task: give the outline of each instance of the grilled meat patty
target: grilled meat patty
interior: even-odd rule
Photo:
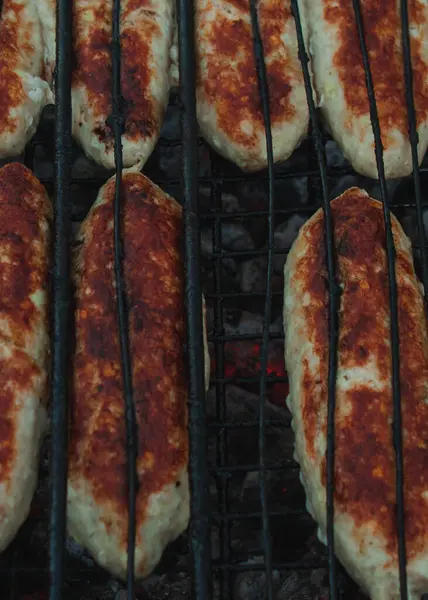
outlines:
[[[22,153],[27,143],[33,136],[37,128],[42,110],[52,99],[49,85],[41,78],[43,74],[43,46],[40,23],[34,0],[4,0],[0,28],[0,158],[7,158],[16,156]]]
[[[342,289],[338,354],[335,472],[335,542],[337,556],[352,576],[373,600],[397,600],[399,596],[396,519],[395,458],[392,436],[392,404],[389,294],[382,205],[357,188],[352,188],[332,202],[339,281]],[[319,525],[320,538],[324,541],[326,529],[326,454],[328,354],[328,294],[324,247],[323,213],[319,210],[301,229],[289,255],[285,269],[284,314],[286,364],[290,385],[289,405],[292,412],[296,457],[299,462],[309,510]],[[418,600],[428,589],[428,343],[422,288],[415,274],[410,242],[396,219],[392,216],[393,235],[397,256],[396,270],[398,290],[402,407],[404,434],[405,514],[409,600]]]
[[[197,113],[201,132],[209,144],[219,153],[246,171],[257,171],[267,166],[267,159],[265,130],[254,56],[249,0],[197,0],[196,5],[197,97]],[[308,109],[298,52],[295,25],[290,8],[290,0],[261,0],[258,4],[258,13],[268,77],[274,160],[278,162],[286,160],[305,137],[308,126]]]
[[[157,564],[165,547],[186,528],[189,516],[187,410],[187,382],[184,350],[185,332],[182,262],[180,252],[182,218],[180,205],[142,175],[128,172],[123,179],[124,238],[125,277],[128,295],[134,398],[139,429],[136,563],[135,572],[137,577],[147,576]],[[76,341],[73,365],[73,385],[68,490],[68,525],[70,534],[91,552],[98,563],[117,576],[125,578],[127,559],[127,529],[126,438],[114,279],[113,208],[115,181],[113,177],[102,188],[78,235],[74,264],[74,279],[76,290]],[[206,353],[206,376],[209,377],[209,361]]]
[[[172,0],[122,0],[121,8],[121,88],[124,101],[125,131],[122,137],[124,166],[129,167],[144,163],[150,155],[158,139],[169,96],[169,81],[170,49],[172,41],[174,5]],[[112,23],[112,0],[74,0],[74,45],[76,60],[72,88],[73,134],[88,156],[108,169],[114,169],[114,137],[112,129],[106,122],[112,111],[112,86],[110,48]]]
[[[352,2],[345,0],[299,0],[305,7],[309,29],[309,44],[316,91],[323,116],[333,136],[357,171],[364,175],[377,179],[378,175],[363,63]],[[366,45],[368,49],[384,149],[384,161],[386,178],[395,178],[408,175],[412,170],[411,150],[408,135],[408,119],[406,101],[400,11],[400,0],[363,0],[361,4],[364,23]],[[420,162],[425,154],[428,143],[428,47],[427,42],[428,20],[428,0],[411,0],[409,6],[410,34],[414,84],[413,88],[419,135],[418,156]]]
[[[44,188],[24,165],[11,163],[0,169],[0,394],[1,398],[0,443],[0,551],[4,550],[11,541],[28,514],[37,482],[39,449],[47,424],[47,375],[49,346],[48,325],[48,280],[49,264],[51,205]]]

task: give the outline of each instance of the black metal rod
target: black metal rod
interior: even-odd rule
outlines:
[[[338,596],[337,575],[337,565],[334,548],[334,502],[335,430],[336,389],[338,338],[339,334],[338,313],[340,298],[340,290],[336,280],[335,247],[333,222],[328,195],[327,169],[321,132],[315,107],[308,65],[309,59],[305,47],[298,4],[297,0],[291,0],[292,11],[295,19],[300,61],[302,66],[315,147],[317,158],[319,165],[323,200],[326,258],[328,274],[329,306],[329,351],[328,374],[328,405],[327,428],[327,537],[330,590],[329,594],[330,600],[337,600]]]
[[[369,102],[371,120],[375,144],[375,153],[378,172],[385,227],[389,285],[390,323],[390,334],[392,357],[392,385],[393,407],[393,442],[396,455],[396,496],[397,512],[396,517],[398,540],[400,595],[401,600],[407,600],[408,596],[407,591],[404,496],[403,448],[402,441],[402,422],[401,405],[399,339],[397,289],[395,266],[395,259],[396,255],[391,224],[391,217],[388,202],[388,194],[385,176],[383,158],[383,149],[381,134],[369,57],[364,34],[364,26],[360,3],[360,0],[353,0],[353,4],[365,73],[366,84]]]
[[[72,21],[72,12],[71,3],[67,0],[57,0],[56,24],[57,38],[55,87],[56,91],[55,148],[54,180],[55,184],[54,205],[54,243],[52,296],[52,333],[51,340],[52,352],[51,395],[52,408],[51,417],[51,501],[49,555],[50,587],[49,600],[62,600],[65,560],[67,483],[68,449],[68,382],[69,350],[68,336],[70,329],[70,250],[71,223],[70,216],[71,142],[71,63],[72,33],[70,25]]]
[[[258,0],[250,0],[250,10],[252,26],[254,55],[265,130],[266,145],[268,168],[268,257],[266,277],[266,291],[263,322],[263,332],[260,353],[260,380],[259,399],[260,403],[259,424],[259,451],[260,481],[260,494],[262,517],[263,547],[265,563],[266,582],[265,589],[267,600],[273,600],[272,557],[269,510],[268,506],[266,476],[266,449],[265,426],[267,369],[268,359],[272,297],[273,253],[275,244],[274,233],[275,188],[274,173],[273,145],[271,127],[268,78],[264,55],[263,41],[260,30],[258,16]]]
[[[423,201],[421,192],[420,175],[418,161],[418,146],[419,138],[417,130],[417,120],[414,97],[413,86],[413,73],[411,55],[411,49],[409,29],[408,0],[401,0],[402,45],[403,49],[406,100],[408,116],[409,136],[413,166],[413,176],[417,216],[419,245],[421,249],[422,279],[424,286],[424,292],[425,310],[428,311],[428,261],[426,249],[426,238],[423,217]]]
[[[223,380],[225,376],[225,342],[221,339],[224,335],[224,300],[222,296],[222,289],[223,261],[218,257],[214,264],[214,288],[217,296],[214,303],[214,327],[215,349],[215,380],[216,398],[216,417],[218,421],[224,423],[227,419],[226,392],[226,386]],[[217,465],[222,469],[228,462],[228,430],[223,427],[218,430],[217,441]],[[225,521],[219,528],[220,561],[224,562],[230,562],[230,523]],[[222,515],[228,514],[229,510],[228,493],[229,480],[224,477],[216,478],[219,507]],[[230,571],[220,571],[220,598],[231,598],[231,582]],[[221,254],[222,248],[222,222],[218,219],[213,224],[213,248],[214,252]],[[217,210],[221,210],[222,203],[220,186],[214,182],[212,189],[212,204]],[[213,162],[213,172],[217,171],[216,161]]]
[[[207,434],[205,395],[203,330],[200,261],[200,229],[199,224],[197,138],[195,66],[194,9],[192,0],[177,0],[180,78],[180,91],[182,107],[183,175],[184,204],[183,209],[184,226],[185,291],[189,369],[189,440],[190,450],[189,469],[191,492],[190,543],[193,561],[194,589],[192,596],[195,600],[209,600],[212,595],[209,477],[206,460]]]
[[[124,130],[123,104],[121,90],[120,4],[120,0],[114,0],[113,5],[111,58],[112,56],[112,114],[110,118],[115,138],[115,164],[116,170],[114,212],[114,270],[116,285],[119,335],[122,374],[125,408],[128,499],[128,529],[127,552],[127,600],[134,600],[135,543],[136,537],[136,498],[138,490],[137,460],[138,450],[138,434],[135,407],[133,399],[132,368],[130,350],[128,313],[126,287],[123,264],[124,252],[121,229],[122,217],[121,210],[123,157],[122,156],[122,135]]]

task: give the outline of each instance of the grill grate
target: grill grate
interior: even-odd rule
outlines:
[[[336,370],[337,318],[338,295],[334,280],[334,243],[329,215],[329,199],[337,194],[337,184],[356,174],[346,165],[332,165],[330,140],[321,132],[313,105],[296,0],[292,0],[311,113],[312,130],[308,138],[285,166],[273,166],[266,80],[261,42],[257,25],[256,0],[250,0],[258,78],[265,119],[269,166],[266,172],[248,176],[212,153],[197,136],[195,107],[194,15],[191,0],[177,0],[181,81],[181,93],[170,101],[169,119],[177,124],[181,114],[182,134],[164,136],[144,170],[148,176],[183,203],[190,386],[190,473],[192,490],[190,538],[191,563],[170,561],[157,572],[187,579],[192,572],[194,589],[186,585],[186,597],[198,600],[240,598],[239,577],[251,572],[261,591],[258,597],[280,598],[279,578],[290,572],[329,571],[330,598],[356,598],[355,591],[336,564],[332,537],[334,450],[334,383]],[[35,515],[0,559],[0,586],[9,600],[49,597],[53,599],[118,598],[115,583],[98,595],[96,591],[108,578],[84,556],[77,559],[65,546],[65,495],[67,418],[67,377],[70,288],[68,264],[71,221],[81,221],[108,174],[92,165],[85,177],[77,166],[82,154],[70,142],[71,4],[66,0],[58,0],[55,149],[50,144],[53,111],[48,109],[35,140],[28,146],[24,161],[55,196],[55,240],[53,334],[52,420],[50,481],[45,460],[35,505],[45,506],[51,480],[50,557],[25,552],[25,542],[40,525],[47,545],[46,509]],[[269,477],[277,475],[283,483],[297,481],[298,470],[290,455],[274,462],[268,450],[270,431],[277,430],[288,436],[290,421],[286,412],[273,413],[266,404],[276,386],[287,384],[284,372],[269,372],[273,344],[282,344],[283,333],[273,325],[281,309],[281,282],[275,284],[275,259],[284,262],[290,243],[276,243],[276,224],[290,224],[296,215],[306,221],[321,205],[325,209],[330,292],[329,438],[328,453],[328,553],[321,551],[311,557],[297,552],[291,557],[275,550],[278,534],[271,525],[279,521],[306,532],[312,524],[303,507],[301,495],[295,503],[286,489],[280,509],[272,499]],[[353,0],[364,55],[380,177],[378,193],[384,204],[386,228],[390,235],[389,208],[405,223],[409,217],[417,222],[414,246],[416,262],[427,290],[428,266],[423,219],[428,203],[422,200],[428,187],[428,167],[415,168],[412,182],[387,184],[382,174],[382,151],[364,41],[359,0]],[[398,344],[393,342],[394,378],[394,438],[397,450],[397,490],[401,599],[406,599],[399,380],[398,375]],[[207,423],[210,398],[204,399],[201,289],[206,293],[207,306],[213,317],[209,340],[215,365],[211,378],[214,410]],[[231,261],[237,264],[256,259],[264,261],[266,276],[257,290],[245,291],[227,277]],[[407,0],[401,0],[409,127],[414,163],[417,143],[409,47]],[[120,0],[115,0],[112,49],[115,105],[112,122],[118,140],[121,126],[119,62],[118,33]],[[250,373],[228,372],[228,352],[242,344],[256,344],[258,360]],[[256,245],[244,244],[238,249],[225,248],[225,230],[230,223],[265,231]],[[231,417],[229,389],[234,386],[247,390],[256,400],[256,410],[242,418]],[[253,307],[263,316],[260,327],[253,324],[249,331],[230,330],[229,320],[235,311]],[[256,475],[258,502],[237,504],[233,490],[236,479]],[[237,528],[241,523],[259,533],[258,546],[243,557],[236,550]],[[132,411],[127,410],[130,492],[135,488],[135,433]],[[239,461],[231,451],[237,436],[248,438],[255,448],[259,442],[257,457],[243,454]],[[122,310],[121,318],[128,407],[132,392],[127,356],[126,315]],[[239,190],[251,204],[248,208],[225,206],[225,197]],[[128,584],[128,597],[142,599],[160,597]],[[392,340],[397,341],[396,298],[391,293]],[[388,253],[391,287],[394,291],[394,251],[389,234]],[[283,203],[284,189],[289,190],[302,185],[304,193]],[[211,250],[201,253],[201,234],[206,229],[211,237]],[[120,281],[120,242],[116,234],[116,273]],[[115,221],[118,234],[120,183],[118,176]],[[129,515],[135,536],[135,501]],[[121,164],[120,144],[116,144],[116,166]],[[24,587],[23,572],[28,579]],[[359,185],[367,187],[359,177]]]
[[[334,534],[333,530],[334,516],[334,469],[335,431],[336,387],[338,334],[338,316],[340,289],[336,282],[335,267],[335,245],[332,219],[329,201],[326,162],[324,150],[322,146],[322,138],[314,103],[308,66],[309,60],[304,44],[303,36],[298,4],[296,0],[292,5],[296,26],[299,50],[299,56],[302,66],[311,122],[314,132],[315,151],[320,170],[324,217],[326,258],[328,277],[329,309],[329,347],[328,370],[328,400],[327,435],[327,537],[329,572],[330,594],[331,600],[336,600],[338,596],[337,585],[336,560],[334,549]]]
[[[68,357],[70,322],[70,309],[71,287],[69,279],[70,272],[69,268],[71,232],[70,209],[71,200],[70,177],[71,120],[71,63],[70,58],[72,45],[71,34],[67,27],[71,20],[71,5],[66,2],[58,2],[57,13],[57,31],[62,31],[57,44],[55,86],[56,93],[55,128],[54,217],[54,247],[52,312],[53,316],[51,342],[52,350],[52,368],[51,399],[52,403],[51,426],[52,445],[51,452],[50,574],[51,578],[50,600],[58,600],[62,597],[65,555],[66,481],[67,473],[68,407]]]
[[[263,322],[260,367],[260,380],[259,401],[260,405],[259,422],[259,440],[260,496],[262,515],[263,547],[265,563],[266,581],[266,594],[267,600],[273,600],[272,557],[270,538],[270,525],[267,495],[266,464],[267,457],[265,428],[266,414],[266,384],[268,361],[268,351],[271,316],[274,237],[274,221],[275,197],[273,147],[271,127],[268,78],[265,62],[263,44],[260,32],[257,11],[258,0],[250,0],[250,10],[254,42],[254,52],[265,130],[268,167],[268,249],[266,272],[267,279],[266,284],[266,293]]]
[[[126,431],[126,439],[128,502],[127,577],[127,596],[129,600],[134,600],[134,576],[136,532],[136,497],[138,489],[137,462],[137,438],[138,434],[135,408],[133,400],[132,377],[128,324],[127,301],[123,268],[123,259],[124,253],[121,232],[121,202],[123,161],[121,137],[125,130],[125,120],[123,114],[123,99],[121,93],[121,55],[120,32],[120,0],[113,1],[111,57],[112,65],[112,113],[109,118],[114,135],[114,147],[116,174],[114,209],[114,270],[117,294],[118,327],[119,331],[120,349],[125,407]]]
[[[185,281],[189,371],[189,449],[190,453],[189,466],[191,501],[190,542],[192,552],[194,577],[194,593],[196,598],[209,598],[211,585],[211,556],[207,465],[205,460],[206,452],[205,385],[204,376],[204,358],[200,260],[200,237],[197,168],[198,165],[196,139],[197,130],[195,88],[195,55],[193,3],[186,0],[176,0],[177,12],[180,72],[180,86],[182,106],[183,168],[183,180],[184,202],[183,206],[184,234]]]

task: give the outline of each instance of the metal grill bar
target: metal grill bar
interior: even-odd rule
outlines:
[[[215,220],[213,230],[213,249],[216,254],[214,268],[214,282],[216,294],[216,300],[214,304],[214,336],[218,341],[225,337],[223,316],[224,304],[224,296],[221,290],[222,268],[221,250],[222,246],[222,228],[220,220]],[[216,418],[223,423],[227,418],[227,411],[225,393],[225,341],[219,341],[215,346],[216,374],[215,382],[216,390]],[[217,442],[217,458],[219,467],[223,468],[228,462],[227,446],[228,442],[228,434],[226,429],[222,428],[218,431]],[[219,529],[221,558],[222,562],[229,561],[230,545],[230,538],[229,523],[223,522]],[[228,511],[228,479],[223,477],[217,477],[216,481],[221,512],[224,516]],[[221,597],[231,597],[231,583],[230,572],[224,571],[220,581],[220,591]],[[215,183],[212,192],[215,208],[221,209],[221,191]]]
[[[52,403],[51,422],[51,501],[49,554],[50,589],[49,594],[50,600],[62,600],[65,558],[67,477],[68,445],[68,368],[69,363],[67,338],[70,327],[70,296],[71,292],[69,275],[71,220],[70,222],[71,140],[71,62],[72,34],[70,26],[72,19],[71,3],[67,0],[57,0],[56,27],[61,34],[58,38],[56,50],[56,64],[55,87],[56,91],[55,148],[54,236],[52,332],[51,338],[52,352],[51,399]]]
[[[234,521],[256,519],[260,520],[262,517],[262,512],[247,512],[243,513],[229,513],[225,515],[221,514],[213,513],[213,519],[219,521]],[[303,509],[286,509],[279,511],[270,511],[269,514],[271,517],[280,516],[297,516],[305,518],[311,518],[306,509],[302,508]]]
[[[256,178],[252,175],[246,176],[240,176],[229,174],[223,174],[225,175],[199,176],[199,184],[207,186],[214,184],[236,184],[254,181],[258,183],[261,182],[267,182],[269,178],[262,174]],[[275,175],[276,182],[285,181],[308,177],[317,178],[320,173],[311,169],[298,168],[287,173],[281,172]],[[329,167],[329,176],[332,180],[339,179],[346,175],[352,175],[356,173],[349,167]],[[86,179],[80,178],[73,179],[73,183],[97,188],[105,182],[105,179],[91,178]],[[165,185],[178,186],[182,183],[179,178],[174,178],[156,177],[157,184],[161,186]],[[296,209],[278,208],[274,213],[279,215],[295,213]],[[201,213],[200,218],[202,220],[209,218],[216,218],[215,213]],[[53,182],[49,178],[40,177],[40,181],[44,184],[49,185]],[[302,206],[298,211],[303,213],[311,211],[311,206]],[[422,165],[419,169],[420,174],[428,174],[428,167]],[[260,214],[267,214],[268,211],[260,211]],[[427,207],[427,201],[423,201],[423,205]],[[259,211],[255,211],[251,214],[257,215]],[[245,216],[245,210],[239,214]],[[162,146],[165,140],[161,139]],[[227,218],[220,215],[219,218]]]
[[[120,0],[113,0],[111,57],[112,65],[112,113],[109,120],[114,133],[115,145],[114,149],[116,173],[114,208],[114,271],[116,286],[119,338],[125,409],[126,433],[126,446],[128,501],[127,577],[127,600],[134,600],[134,579],[136,524],[136,497],[138,489],[137,462],[138,449],[137,445],[138,435],[132,384],[132,369],[129,344],[129,327],[126,288],[123,265],[124,251],[121,231],[122,179],[123,162],[121,137],[124,132],[125,120],[123,114],[123,101],[121,93],[121,63],[120,24],[121,4]]]
[[[338,332],[338,313],[340,298],[340,289],[336,281],[334,232],[330,205],[328,195],[327,171],[321,132],[313,98],[311,82],[308,67],[309,59],[305,47],[298,4],[297,0],[291,0],[292,9],[295,20],[299,51],[299,57],[302,66],[310,116],[314,137],[316,153],[320,171],[324,217],[326,258],[328,274],[328,281],[329,301],[328,305],[329,315],[329,348],[328,371],[328,404],[327,427],[327,536],[330,594],[330,600],[337,600],[338,596],[336,559],[334,548],[334,467],[336,388]]]
[[[364,26],[360,4],[360,0],[353,0],[353,4],[364,67],[370,110],[370,115],[375,143],[376,160],[379,177],[385,227],[389,285],[390,321],[390,330],[392,361],[393,428],[393,439],[396,456],[396,487],[398,550],[399,566],[400,596],[401,600],[407,600],[406,552],[405,539],[404,488],[401,404],[400,383],[400,369],[397,288],[395,266],[395,259],[396,255],[391,224],[391,217],[388,202],[388,192],[385,178],[383,158],[383,148],[373,82],[370,67],[370,62],[364,34]]]
[[[200,236],[197,171],[197,139],[195,67],[194,12],[192,0],[177,0],[176,7],[178,22],[180,85],[182,108],[183,176],[184,204],[183,208],[184,226],[185,280],[185,296],[187,320],[187,335],[189,366],[189,436],[190,454],[189,469],[191,492],[190,542],[193,562],[194,588],[192,596],[197,600],[208,600],[211,596],[211,558],[209,492],[209,481],[206,460],[207,436],[205,397],[203,329],[200,264]]]
[[[267,210],[259,210],[261,211],[223,212],[214,212],[200,214],[201,221],[220,220],[228,220],[233,219],[237,221],[242,221],[251,220],[267,216],[269,211]],[[296,214],[296,212],[310,216],[313,214],[317,207],[315,207],[310,205],[297,208],[275,208],[275,216],[290,216]],[[394,204],[394,208],[413,208],[413,203],[395,202]],[[422,198],[421,204],[422,208],[428,208],[428,201],[423,201]],[[228,258],[230,253],[225,253]],[[427,246],[427,242],[425,241],[425,246]],[[422,172],[420,168],[418,172]]]
[[[269,91],[266,66],[264,56],[263,42],[258,21],[258,0],[250,0],[250,9],[253,37],[253,44],[256,69],[265,130],[268,171],[268,254],[266,290],[266,294],[263,321],[263,330],[260,357],[260,387],[259,400],[260,404],[259,423],[259,456],[260,478],[260,496],[262,513],[263,547],[265,562],[266,584],[265,590],[267,595],[267,600],[272,600],[273,596],[272,561],[272,554],[270,538],[269,515],[266,484],[266,460],[265,417],[268,350],[271,315],[272,293],[273,257],[274,247],[274,213],[275,201],[273,147],[270,114]]]
[[[228,257],[238,257],[242,258],[247,257],[252,257],[260,255],[265,255],[267,250],[252,250],[232,251],[228,252]],[[286,254],[288,251],[288,249],[283,249],[275,250],[272,247],[271,249],[273,254]],[[225,256],[224,253],[215,253],[215,252],[210,255],[210,257],[215,258],[221,258]],[[269,256],[269,251],[268,254]]]
[[[193,4],[191,0],[177,0],[184,164],[183,168],[186,300],[190,370],[189,405],[191,508],[190,536],[195,581],[193,599],[208,600],[212,597],[211,571],[221,574],[225,594],[230,597],[234,573],[266,570],[266,598],[273,597],[272,570],[311,569],[327,565],[302,561],[278,562],[272,559],[269,529],[269,516],[302,515],[302,510],[268,511],[266,494],[266,472],[298,469],[293,461],[267,464],[266,459],[265,426],[289,426],[288,420],[277,422],[266,418],[264,400],[267,382],[285,382],[286,378],[267,375],[267,350],[269,340],[283,339],[283,334],[269,331],[272,300],[281,294],[271,289],[273,256],[286,254],[288,249],[274,249],[273,230],[274,214],[313,213],[314,206],[275,210],[274,181],[300,177],[316,178],[316,187],[321,189],[324,214],[327,263],[329,278],[329,341],[327,483],[327,525],[330,598],[339,598],[334,550],[334,424],[338,326],[337,313],[340,291],[335,282],[334,235],[328,199],[327,172],[322,137],[314,104],[297,0],[291,0],[313,131],[310,137],[314,143],[319,170],[297,168],[274,175],[268,89],[262,42],[257,20],[257,0],[250,0],[257,74],[265,127],[268,159],[268,175],[224,175],[216,167],[212,177],[197,177],[197,150],[201,143],[197,135],[195,93],[195,53]],[[57,0],[57,30],[55,200],[55,237],[52,357],[53,361],[52,394],[52,498],[49,572],[51,576],[50,600],[63,598],[67,453],[66,341],[70,292],[68,265],[69,230],[71,109],[70,102],[71,63],[71,1]],[[112,88],[113,110],[109,120],[115,136],[116,188],[114,211],[115,273],[118,293],[118,320],[126,407],[129,511],[128,562],[128,598],[134,597],[134,568],[137,434],[132,393],[132,374],[128,335],[126,295],[122,264],[123,252],[121,235],[122,159],[121,137],[124,125],[120,87],[120,0],[114,0],[112,31]],[[407,598],[400,398],[398,332],[394,252],[379,125],[359,0],[353,0],[366,74],[385,222],[390,283],[393,396],[394,402],[394,440],[397,456],[397,528],[398,532],[401,599]],[[213,340],[216,347],[216,376],[213,381],[218,389],[220,408],[210,427],[219,438],[220,465],[208,470],[206,463],[207,424],[205,406],[199,242],[201,220],[213,224],[215,235],[214,251],[210,256],[217,276],[216,291],[209,295],[217,307]],[[402,37],[410,138],[414,168],[413,175],[419,231],[418,247],[422,254],[422,272],[426,298],[428,279],[427,243],[423,225],[423,209],[426,205],[421,198],[420,173],[428,170],[417,168],[417,126],[413,94],[408,11],[408,0],[401,0]],[[242,259],[258,255],[268,257],[266,291],[249,293],[221,292],[222,264],[225,258]],[[222,220],[268,217],[269,240],[267,249],[223,252],[221,236]],[[230,524],[237,520],[262,518],[265,562],[250,564],[230,561]],[[265,297],[263,328],[259,334],[225,334],[223,313],[226,299]],[[250,180],[265,181],[270,189],[268,210],[222,213],[221,190],[224,183],[238,184]],[[224,343],[241,340],[261,340],[261,374],[253,377],[224,377]],[[260,470],[261,510],[245,513],[229,512],[227,497],[227,478],[233,473],[243,473]],[[228,422],[225,404],[225,386],[230,383],[253,384],[260,381],[260,420]],[[227,458],[227,431],[241,427],[259,427],[259,463],[229,465]],[[211,563],[209,492],[209,472],[220,479],[219,486],[224,492],[220,500],[220,509],[211,516],[223,532],[223,554],[218,562]],[[217,204],[213,211],[199,215],[198,183],[213,186]],[[350,167],[329,168],[328,175],[333,178],[354,172]],[[93,179],[78,182],[98,187],[105,181]],[[395,207],[405,208],[412,205],[400,202]],[[168,179],[168,184],[177,185],[181,181]],[[180,142],[167,142],[171,147]]]
[[[325,568],[327,564],[321,561],[290,561],[284,562],[272,563],[272,569],[277,571],[298,570],[307,570]],[[214,570],[218,571],[221,570],[228,570],[234,572],[259,571],[265,570],[265,562],[257,563],[250,563],[252,564],[236,562],[237,563],[217,564],[214,565]]]
[[[206,294],[206,298],[215,299],[219,297],[223,299],[250,298],[265,297],[266,292],[229,292],[219,293],[215,292],[215,293]],[[282,292],[278,291],[272,291],[272,297],[282,297]]]
[[[411,148],[413,167],[413,174],[414,188],[418,225],[419,245],[422,250],[421,254],[422,270],[422,279],[424,287],[425,308],[426,312],[428,308],[428,302],[427,298],[428,290],[428,263],[426,249],[426,240],[425,229],[423,219],[423,202],[421,192],[420,176],[418,162],[418,153],[417,148],[418,144],[417,121],[413,90],[413,74],[411,58],[411,50],[409,28],[408,0],[401,0],[402,45],[403,46],[404,68],[405,87],[409,129],[409,137]]]
[[[259,462],[252,464],[225,465],[224,467],[215,467],[209,469],[209,471],[215,473],[219,476],[223,475],[227,476],[233,473],[258,472],[260,468]],[[282,462],[274,464],[265,464],[265,471],[285,471],[298,468],[298,464],[291,460],[287,459]]]
[[[241,211],[236,213],[232,212],[218,212],[214,211],[201,214],[201,220],[229,220],[233,218],[240,221],[251,220],[263,217],[267,217],[269,214],[269,210],[261,210],[257,211]],[[296,209],[279,208],[275,210],[275,215],[291,215],[296,213]],[[313,207],[310,206],[306,207],[302,207],[298,212],[312,214],[314,209]]]

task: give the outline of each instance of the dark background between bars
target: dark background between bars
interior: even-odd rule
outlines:
[[[259,314],[263,313],[266,286],[261,282],[257,291],[243,292],[230,273],[231,260],[238,266],[254,257],[265,260],[268,251],[266,247],[268,213],[267,172],[246,176],[231,164],[216,155],[198,138],[198,190],[201,232],[210,232],[212,245],[202,251],[203,288],[211,314],[209,336],[211,356],[216,360],[212,371],[211,390],[215,405],[215,414],[209,417],[207,439],[215,444],[215,454],[209,465],[210,479],[216,492],[212,497],[212,529],[217,541],[213,550],[213,581],[215,598],[234,598],[238,575],[248,571],[261,572],[265,568],[262,561],[255,563],[234,555],[235,525],[242,520],[261,524],[261,512],[246,509],[245,503],[238,505],[230,499],[229,489],[234,477],[257,470],[258,462],[244,457],[231,463],[228,454],[230,438],[238,433],[258,445],[258,419],[250,416],[239,420],[233,417],[227,402],[227,389],[233,385],[258,391],[257,366],[249,377],[242,377],[227,373],[227,350],[247,341],[261,344],[261,332],[258,322],[244,332],[226,333],[227,325],[233,322],[237,311],[247,310]],[[46,449],[42,461],[40,482],[29,518],[10,547],[0,558],[0,597],[11,599],[45,598],[48,590],[47,559],[48,527],[48,466]],[[275,166],[275,198],[274,227],[292,225],[293,218],[308,219],[322,204],[319,168],[312,136],[307,139],[285,165]],[[180,98],[173,93],[159,144],[143,171],[166,191],[182,202],[182,138],[180,128]],[[286,490],[283,495],[283,508],[269,511],[276,530],[272,532],[272,567],[277,574],[326,566],[326,553],[322,552],[313,561],[301,560],[298,555],[286,559],[275,551],[278,536],[292,536],[297,546],[299,533],[307,530],[308,518],[303,508],[289,507]],[[116,598],[117,590],[113,584],[106,588],[107,575],[92,565],[87,555],[80,553],[68,542],[65,598]],[[77,147],[73,145],[72,156],[71,189],[73,229],[82,220],[109,174],[86,159]],[[47,107],[35,139],[28,146],[23,160],[44,183],[52,198],[54,149],[53,122],[53,107]],[[417,269],[420,275],[420,249],[417,236],[416,211],[412,178],[388,183],[390,206],[412,239]],[[326,135],[322,140],[326,149],[329,191],[331,199],[352,184],[367,187],[374,196],[380,197],[379,185],[355,174]],[[177,553],[186,551],[186,541],[184,536],[168,550],[157,572],[171,578],[189,573],[189,565],[182,567],[174,558]],[[223,240],[230,227],[239,224],[250,232],[251,244],[240,246],[239,250],[230,250]],[[272,323],[276,322],[282,310],[282,283],[280,274],[276,270],[272,283]],[[296,464],[279,458],[268,462],[267,471],[299,477]],[[273,373],[267,377],[267,394],[286,381],[283,375],[277,376]],[[282,262],[290,248],[277,236],[274,255]],[[420,171],[423,199],[428,188],[428,164],[426,160]],[[289,417],[267,421],[266,428],[289,428]],[[283,340],[282,333],[272,326],[271,342]],[[340,574],[340,588],[353,590],[353,586]]]

